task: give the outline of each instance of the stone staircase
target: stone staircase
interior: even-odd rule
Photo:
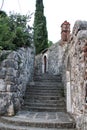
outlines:
[[[27,87],[24,99],[24,105],[22,106],[22,110],[18,112],[15,116],[11,117],[0,117],[0,130],[76,130],[76,124],[74,120],[66,111],[66,106],[64,94],[64,90],[61,77],[60,75],[55,76],[46,74],[44,75],[38,75],[34,77],[34,81],[30,83]]]
[[[27,87],[25,95],[24,104],[23,108],[24,110],[37,111],[41,112],[42,111],[53,112],[66,111],[65,99],[64,94],[64,90],[61,77],[60,75],[56,75],[58,76],[43,74],[45,75],[39,75],[35,76],[34,81],[35,82],[30,83]]]

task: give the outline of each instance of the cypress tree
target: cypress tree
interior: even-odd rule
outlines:
[[[40,53],[40,52],[46,48],[48,48],[48,35],[46,25],[46,17],[44,15],[44,11],[43,0],[36,0],[36,8],[34,20],[34,41],[36,49],[36,54]]]

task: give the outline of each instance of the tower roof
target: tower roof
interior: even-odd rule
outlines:
[[[61,24],[61,28],[63,25],[70,25],[69,21],[68,23],[67,20],[66,20]]]

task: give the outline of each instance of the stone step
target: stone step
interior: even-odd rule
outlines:
[[[61,95],[54,96],[50,95],[52,96],[44,95],[28,95],[25,97],[25,101],[27,99],[28,101],[31,97],[32,100],[36,99],[43,100],[59,100],[65,98],[60,96]]]
[[[60,79],[34,79],[34,81],[47,82],[62,82],[62,80]]]
[[[22,105],[22,110],[25,110],[39,112],[65,112],[66,111],[66,107],[62,106],[64,107],[52,107],[54,108],[50,107],[45,107],[47,106],[43,107],[44,106],[40,107],[36,106],[38,107],[35,106],[30,106],[24,105],[23,107]]]
[[[55,103],[57,104],[49,103],[45,103],[41,102],[37,103],[38,102],[34,102],[30,101],[32,102],[26,102],[23,104],[30,106],[34,107],[32,106],[36,107],[34,106],[39,107],[52,107],[50,108],[55,107],[61,107],[65,106],[65,103],[63,102],[59,103],[61,104]]]
[[[26,89],[26,93],[30,92],[34,92],[38,93],[36,92],[40,93],[38,92],[47,93],[60,93],[65,91],[62,89],[55,89],[57,88],[53,89],[52,89],[45,88],[47,89],[43,88],[38,87],[40,88],[34,88]]]
[[[35,81],[35,79],[40,80],[62,80],[62,77],[60,76],[54,76],[50,75],[52,76],[35,76],[34,79]]]
[[[64,107],[52,107],[54,108],[50,107],[40,107],[36,106],[38,107],[23,105],[25,106],[20,107],[23,109],[21,110],[26,110],[36,112],[66,112],[66,107],[62,106]]]
[[[34,78],[38,77],[43,78],[61,78],[63,76],[59,75],[48,75],[44,74],[42,75],[35,75]]]
[[[50,89],[46,88],[44,88],[42,87],[43,88],[38,87],[36,88],[32,88],[28,89],[27,88],[25,92],[28,93],[30,92],[41,93],[39,92],[44,93],[64,93],[64,90],[62,89],[55,89],[57,88],[52,89],[48,88]]]
[[[64,88],[60,87],[56,87],[52,86],[53,87],[41,86],[30,86],[29,88],[28,86],[26,90],[39,91],[41,90],[46,91],[46,90],[49,91],[60,91],[60,90],[64,91]]]
[[[49,100],[37,99],[31,99],[33,100],[30,99],[28,100],[26,100],[25,103],[30,103],[28,102],[37,103],[46,103],[59,104],[63,104],[61,103],[65,104],[64,99],[60,100],[62,99],[58,100]]]
[[[57,129],[59,128],[39,128],[41,127],[37,128],[33,127],[29,127],[23,126],[25,127],[21,126],[18,126],[10,124],[2,123],[0,123],[0,130],[59,130]],[[59,129],[60,130],[76,130],[74,129]]]
[[[42,75],[35,75],[34,78],[38,77],[39,79],[39,77],[42,78],[61,78],[63,76],[59,75],[51,75],[47,74],[49,75],[45,74],[40,74]]]
[[[34,91],[41,91],[39,90],[47,91],[45,90],[50,91],[64,91],[64,88],[55,86],[56,87],[52,86],[50,87],[44,86],[30,86],[26,88],[26,92],[27,90],[31,91],[29,90]]]
[[[31,106],[35,106],[38,107],[36,106],[41,107],[41,106],[44,107],[58,107],[65,106],[65,103],[63,102],[59,103],[61,104],[55,103],[48,102],[50,103],[44,102],[37,102],[29,101],[31,102],[25,101],[24,104]]]
[[[58,89],[54,90],[53,88],[53,91],[49,89],[50,90],[46,89],[48,90],[44,89],[28,89],[26,90],[26,94],[29,93],[33,92],[34,93],[49,93],[47,94],[52,93],[63,93],[65,91],[61,89],[56,90]]]
[[[59,130],[55,128],[35,128],[36,127],[16,126],[17,125],[7,124],[7,123],[0,123],[0,130]],[[63,130],[68,130],[68,129],[63,129]],[[74,129],[69,129],[69,130],[74,130]],[[60,130],[60,129],[59,129]],[[62,129],[61,129],[62,130]]]
[[[40,91],[42,92],[38,91],[40,92],[36,91],[28,91],[30,92],[26,92],[25,95],[26,96],[41,95],[45,95],[52,96],[58,96],[63,97],[64,95],[64,93],[62,91],[58,92],[52,92],[54,93],[50,92],[46,92]]]
[[[48,100],[38,99],[34,99],[30,98],[30,99],[27,98],[24,102],[25,104],[33,102],[31,103],[41,103],[54,104],[59,104],[57,105],[62,104],[66,104],[65,100],[63,99],[61,102],[60,99],[56,101],[57,100]]]
[[[37,83],[35,80],[34,82],[30,82],[28,86],[30,86],[35,87],[33,86],[37,87],[35,86],[40,87],[38,86],[42,87],[40,86],[46,87],[44,86],[49,87],[58,87],[62,88],[60,87],[64,88],[61,86],[63,86],[62,82],[44,82],[46,81],[43,82],[38,80]]]
[[[25,97],[36,96],[56,96],[63,97],[64,94],[62,93],[39,93],[31,92],[27,92],[25,95]]]
[[[52,77],[50,76],[55,77],[57,77],[55,76],[60,77],[62,75],[60,74],[54,74],[45,73],[41,74],[35,74],[34,77],[39,76],[43,76],[43,77],[47,76]]]
[[[58,91],[56,92],[60,91],[64,91],[64,89],[62,88],[55,87],[51,87],[49,88],[45,86],[46,87],[30,87],[25,90],[33,91],[37,91],[35,92],[39,91],[48,92],[55,92]],[[26,91],[26,92],[27,92],[28,91]]]
[[[63,98],[62,101],[60,101],[61,97],[60,99],[56,101],[57,100],[49,100],[39,99],[29,98],[25,98],[27,99],[23,102],[26,103],[30,103],[28,102],[37,103],[42,103],[55,104],[66,104],[65,100]]]

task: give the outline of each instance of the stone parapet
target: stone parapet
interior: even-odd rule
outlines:
[[[23,102],[23,98],[25,93],[27,83],[32,80],[34,71],[34,57],[35,53],[34,52],[34,48],[20,48],[19,50],[15,51],[10,51],[9,53],[5,51],[2,51],[0,54],[0,60],[1,58],[0,65],[0,115],[5,115],[3,114],[10,116],[14,115],[20,108]]]

